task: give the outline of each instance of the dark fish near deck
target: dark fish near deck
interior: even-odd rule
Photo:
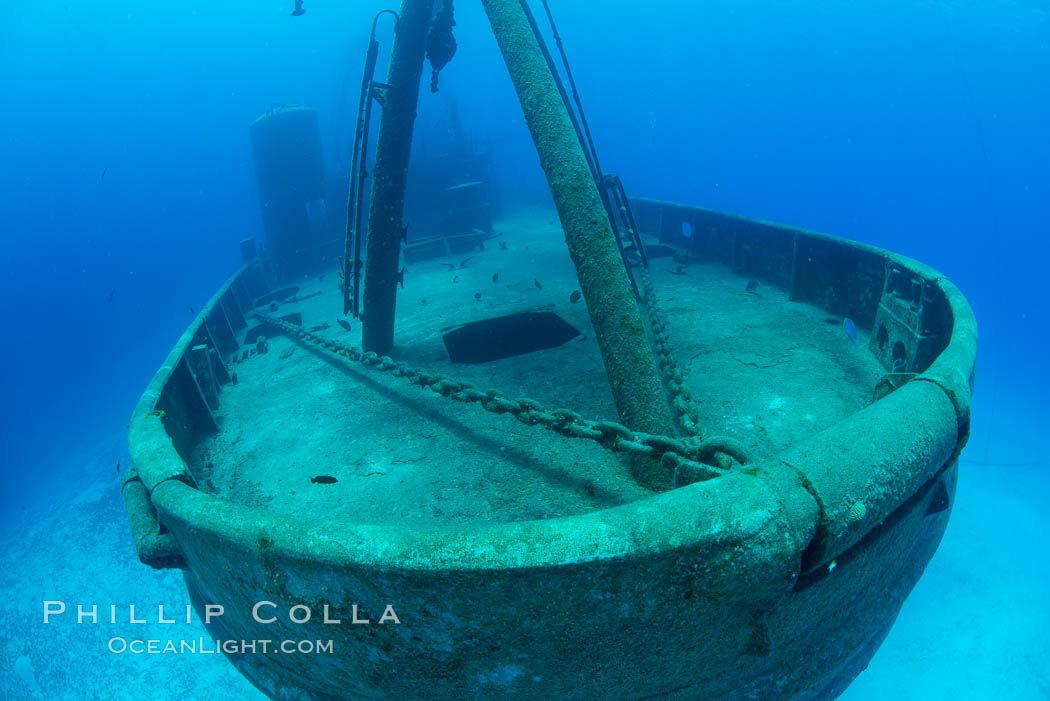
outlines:
[[[338,482],[337,478],[327,475],[318,475],[310,478],[311,483],[320,484],[333,484]]]
[[[351,331],[351,327],[350,323],[342,319],[338,319],[337,322],[343,329],[347,331]]]
[[[467,264],[472,258],[472,256],[461,261],[458,265],[450,263],[441,263],[445,266],[450,270],[461,269],[465,268]]]
[[[534,284],[537,289],[542,290],[543,286],[537,279],[534,279]]]
[[[851,340],[855,349],[859,347],[856,325],[851,318],[847,317],[843,319],[842,326],[843,330],[848,338]]]
[[[582,293],[578,290],[574,290],[570,295],[569,300],[570,304],[574,304],[578,302],[582,297]]]
[[[480,300],[481,296],[481,294],[480,292],[476,292],[474,295],[474,297],[476,300]]]
[[[494,283],[498,281],[499,273],[497,272],[498,273],[494,273],[492,277],[492,282]]]

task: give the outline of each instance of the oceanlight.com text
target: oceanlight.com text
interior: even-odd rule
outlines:
[[[218,641],[208,638],[169,640],[157,639],[129,639],[121,637],[112,637],[108,643],[108,650],[114,654],[267,654],[332,654],[334,649],[333,640],[226,640]]]

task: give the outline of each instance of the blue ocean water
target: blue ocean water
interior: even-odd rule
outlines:
[[[1050,223],[1050,10],[1035,0],[858,3],[757,0],[602,4],[552,1],[605,169],[621,175],[629,194],[682,202],[835,234],[904,253],[943,271],[968,295],[981,327],[972,442],[963,455],[958,501],[944,542],[870,669],[847,691],[847,698],[1050,698],[1046,543],[1050,458],[1044,441],[1050,385],[1046,280]],[[3,556],[10,586],[28,576],[13,545],[60,500],[104,479],[113,489],[87,501],[81,541],[91,541],[88,524],[121,527],[114,464],[126,461],[122,432],[140,392],[196,311],[239,263],[237,241],[262,234],[246,127],[273,103],[302,103],[318,109],[330,178],[345,180],[365,41],[378,2],[306,3],[307,14],[290,18],[291,1],[147,4],[40,2],[0,6],[0,145],[0,286],[6,319],[0,358],[2,381]],[[545,186],[512,88],[479,4],[460,1],[456,6],[459,53],[441,76],[441,93],[420,92],[420,129],[438,123],[454,100],[473,137],[493,145],[499,186],[526,201],[544,201]],[[26,619],[21,642],[0,652],[5,670],[33,649],[39,603],[11,608]],[[91,561],[67,554],[62,540],[39,562],[55,566]],[[23,676],[7,674],[11,698],[25,696]],[[70,635],[66,655],[97,644]],[[90,577],[106,581],[105,567]]]

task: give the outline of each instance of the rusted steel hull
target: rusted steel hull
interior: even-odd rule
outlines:
[[[134,466],[124,492],[141,560],[156,567],[182,567],[193,602],[226,607],[212,633],[233,640],[333,640],[331,655],[230,655],[244,674],[272,698],[525,698],[548,699],[834,698],[867,665],[941,540],[954,500],[958,455],[969,434],[969,405],[976,349],[976,328],[970,308],[953,284],[923,265],[881,250],[786,227],[668,203],[636,201],[640,229],[666,243],[784,287],[798,302],[821,305],[872,330],[871,350],[889,372],[903,350],[909,381],[853,415],[781,453],[719,477],[603,510],[563,518],[438,529],[368,525],[328,526],[323,515],[298,520],[232,503],[196,489],[185,462],[186,451],[200,436],[217,429],[197,369],[187,366],[186,350],[209,342],[220,357],[222,328],[235,335],[247,311],[241,291],[256,273],[246,267],[219,292],[173,351],[134,412],[128,437]],[[251,607],[259,601],[273,602],[273,622],[255,621]],[[290,622],[288,611],[297,605],[311,609],[309,623]],[[378,621],[390,604],[401,623]],[[340,623],[323,623],[324,606]]]

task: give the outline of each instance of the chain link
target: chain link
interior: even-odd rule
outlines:
[[[654,339],[652,344],[657,356],[657,360],[681,428],[690,436],[700,435],[699,416],[699,408],[693,400],[689,391],[683,384],[683,376],[677,365],[672,344],[669,336],[666,317],[658,302],[648,269],[643,267],[640,274],[644,296],[644,302],[646,306]]]

